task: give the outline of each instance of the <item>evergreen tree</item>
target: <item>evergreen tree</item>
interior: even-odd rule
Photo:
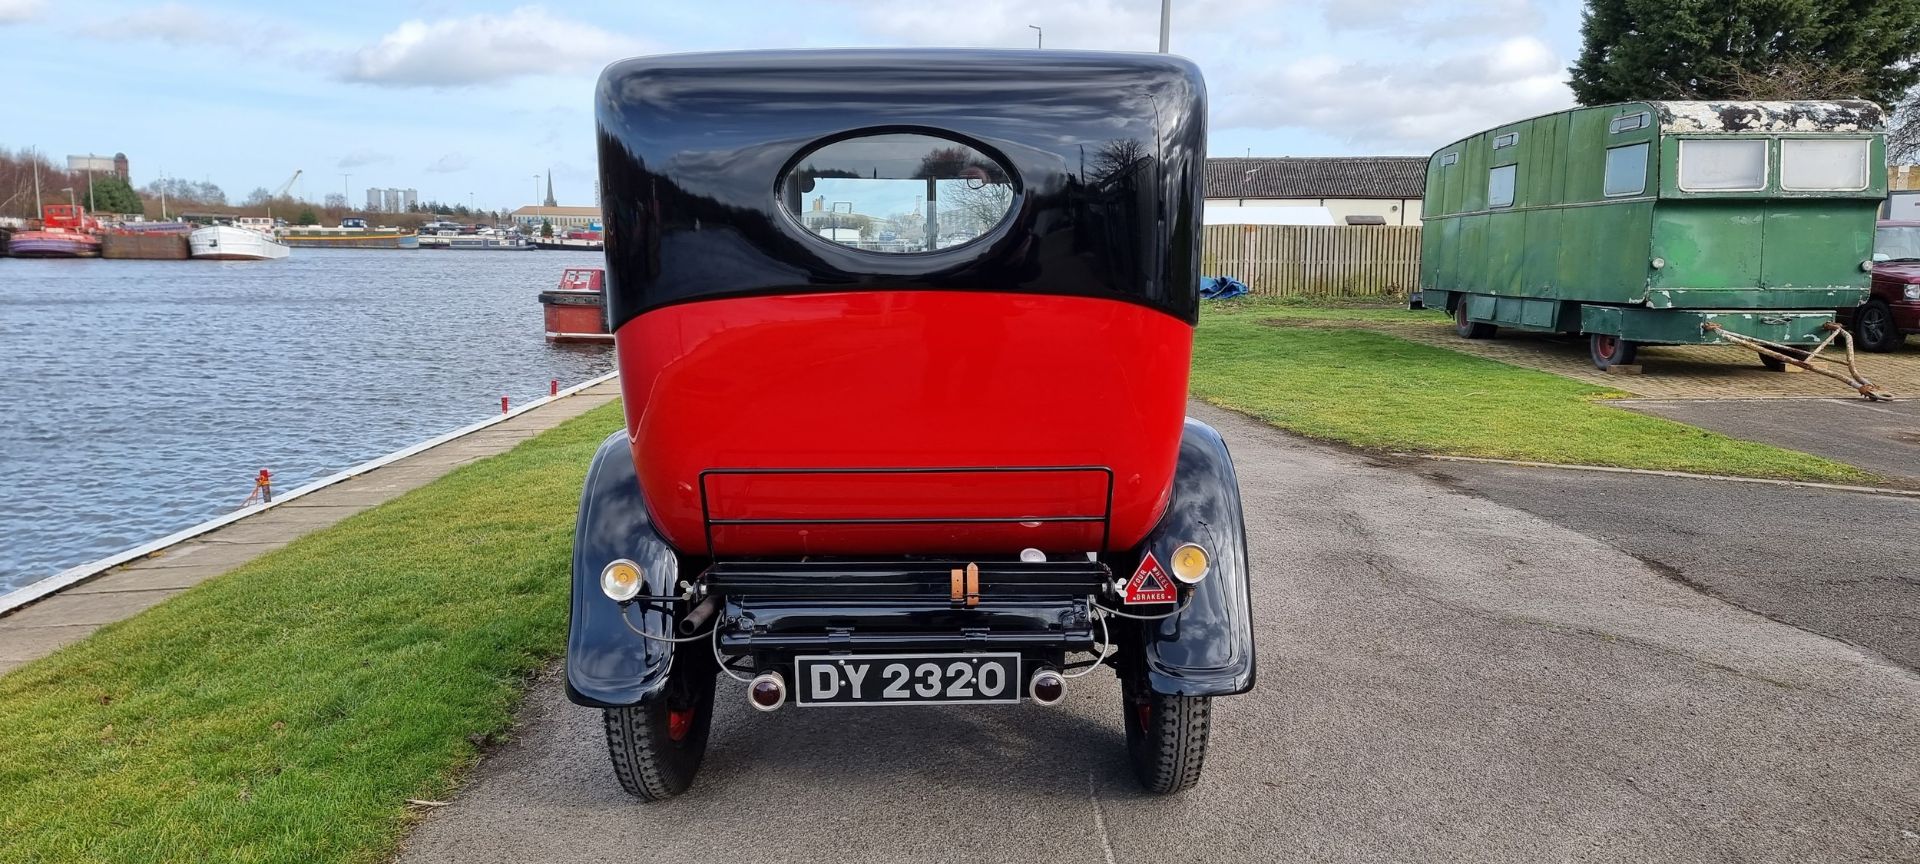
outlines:
[[[307,204],[299,213],[297,217],[297,224],[304,225],[315,225],[319,223],[319,218],[311,206]]]
[[[1588,0],[1582,23],[1583,46],[1569,82],[1579,102],[1588,105],[1639,99],[1718,99],[1747,97],[1755,78],[1777,77],[1786,69],[1805,81],[1804,69],[1826,70],[1830,75],[1806,82],[1801,98],[1863,97],[1890,106],[1920,79],[1920,67],[1907,63],[1920,47],[1920,0]]]
[[[118,214],[143,214],[144,208],[142,200],[128,182],[114,176],[96,177],[90,193],[94,212]]]

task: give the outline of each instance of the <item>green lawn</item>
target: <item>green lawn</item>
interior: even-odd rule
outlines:
[[[599,408],[496,458],[466,466],[433,484],[308,537],[0,679],[0,862],[47,861],[381,861],[391,853],[410,821],[405,798],[444,798],[487,737],[506,728],[526,676],[563,649],[572,527],[585,469],[598,442],[621,422],[618,404]]]
[[[1198,329],[1191,389],[1195,395],[1304,435],[1373,449],[1850,483],[1872,482],[1873,476],[1841,463],[1598,404],[1595,400],[1624,394],[1554,375],[1507,365],[1358,328],[1274,326],[1263,322],[1313,319],[1432,320],[1437,313],[1394,309],[1308,308],[1256,302],[1207,310]]]

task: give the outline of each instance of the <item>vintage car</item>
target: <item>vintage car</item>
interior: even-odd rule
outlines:
[[[1638,346],[1648,344],[1769,344],[1760,361],[1776,371],[1803,355],[1790,346],[1818,347],[1835,334],[1834,311],[1866,299],[1874,220],[1886,190],[1883,109],[1861,101],[1741,102],[1648,101],[1580,108],[1499,126],[1440,148],[1429,161],[1422,234],[1421,303],[1451,313],[1460,336],[1489,339],[1501,326],[1587,335],[1592,363],[1602,369],[1634,363]]]
[[[1849,325],[1861,349],[1885,353],[1899,348],[1910,334],[1920,333],[1920,221],[1880,221],[1876,230],[1870,296],[1859,306],[1840,310],[1839,317]]]
[[[593,457],[578,518],[566,674],[570,699],[602,710],[616,778],[629,793],[653,801],[687,789],[703,759],[718,681],[738,681],[753,708],[1060,702],[1076,678],[1114,669],[1131,763],[1147,790],[1175,793],[1199,779],[1213,698],[1249,691],[1256,678],[1246,542],[1234,469],[1220,435],[1184,414],[1197,296],[1205,127],[1203,82],[1194,64],[1174,56],[1046,51],[866,51],[683,54],[618,62],[603,73],[596,97],[609,295],[626,423]]]

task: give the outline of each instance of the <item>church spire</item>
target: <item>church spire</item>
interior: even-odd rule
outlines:
[[[557,203],[553,192],[553,188],[551,178],[551,169],[547,173],[547,191],[545,200],[542,206],[549,207],[556,207]]]

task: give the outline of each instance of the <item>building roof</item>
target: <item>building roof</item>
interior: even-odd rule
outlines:
[[[600,208],[592,206],[563,206],[527,205],[514,210],[510,215],[514,217],[561,216],[584,217],[591,217],[598,218],[601,214]]]
[[[1206,198],[1421,198],[1424,190],[1427,157],[1236,157],[1206,159]]]

